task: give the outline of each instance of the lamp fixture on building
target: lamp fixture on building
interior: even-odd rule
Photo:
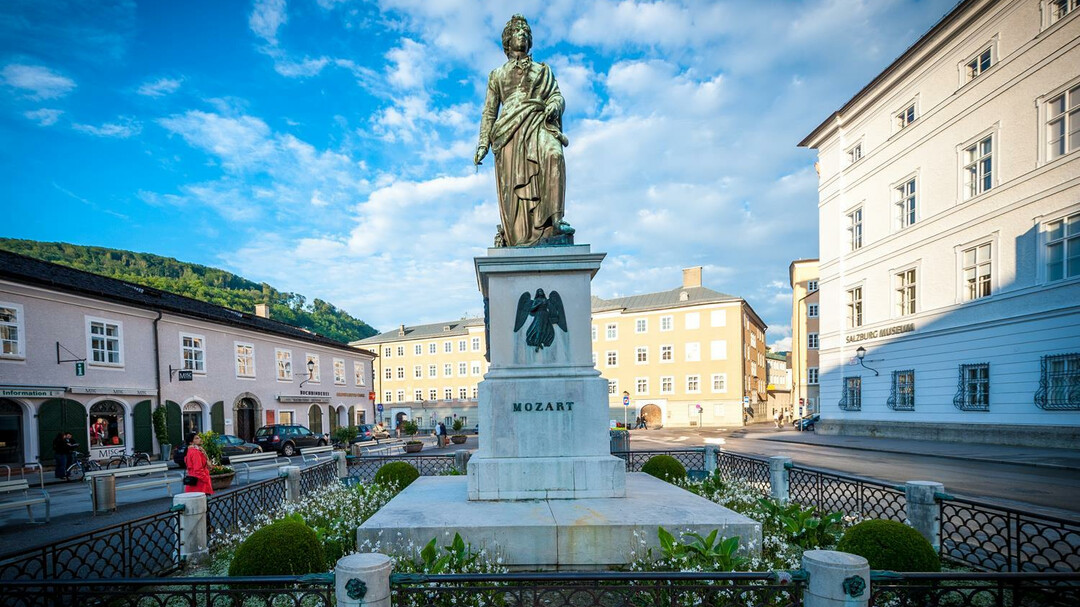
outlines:
[[[856,350],[856,356],[861,366],[874,372],[876,377],[880,375],[878,371],[865,365],[864,360],[866,353],[866,349],[861,346]]]
[[[308,374],[306,375],[306,379],[303,380],[300,385],[301,388],[308,382],[312,380],[313,373],[315,366],[314,360],[308,359],[307,364]]]

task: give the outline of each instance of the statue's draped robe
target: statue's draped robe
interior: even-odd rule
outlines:
[[[526,58],[516,62],[512,60],[491,72],[482,116],[481,142],[490,142],[495,158],[496,180],[502,225],[507,246],[529,246],[556,233],[554,223],[564,215],[565,165],[562,149],[567,140],[561,131],[561,119],[545,121],[545,110],[550,107],[557,107],[557,116],[561,116],[565,105],[551,69],[543,63],[536,63]]]

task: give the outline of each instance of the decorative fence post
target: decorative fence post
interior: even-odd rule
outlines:
[[[717,470],[718,448],[714,445],[706,445],[704,448],[704,469],[707,476],[712,476]]]
[[[454,454],[454,467],[459,471],[463,473],[467,473],[467,465],[471,457],[471,452],[464,450],[457,450]]]
[[[906,501],[906,507],[907,523],[921,533],[930,543],[934,550],[940,554],[941,532],[940,507],[935,497],[935,493],[944,493],[944,487],[942,483],[927,481],[908,481],[904,486]]]
[[[200,561],[208,555],[207,515],[207,499],[205,494],[200,492],[182,493],[173,496],[173,507],[179,509],[182,505],[183,509],[180,513],[180,556],[191,562]]]
[[[802,567],[809,575],[809,581],[803,599],[803,607],[867,607],[870,596],[870,582],[868,561],[863,557],[843,552],[820,550],[810,550],[803,553]]]
[[[341,451],[336,451],[332,453],[336,466],[337,476],[339,479],[348,477],[348,470],[345,453]]]
[[[281,468],[281,475],[286,478],[286,502],[293,503],[299,502],[302,496],[300,478],[301,480],[301,468],[298,466],[285,466]]]
[[[773,456],[768,459],[771,493],[771,497],[781,504],[786,504],[790,501],[789,486],[789,475],[788,468],[792,463],[792,458],[784,456]]]
[[[339,607],[389,607],[391,603],[390,594],[390,578],[392,563],[388,556],[377,553],[358,553],[341,558],[334,569],[336,602]]]

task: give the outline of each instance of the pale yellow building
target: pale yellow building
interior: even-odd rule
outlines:
[[[682,286],[672,290],[607,300],[594,297],[592,308],[593,363],[609,383],[609,418],[615,423],[632,422],[644,415],[650,428],[665,426],[742,426],[744,406],[766,401],[767,374],[765,336],[766,326],[745,300],[702,287],[702,267],[684,269]],[[464,418],[468,427],[476,426],[476,386],[487,370],[484,319],[477,318],[409,327],[404,327],[350,344],[379,353],[374,363],[375,385],[384,421],[393,426],[399,418],[416,420],[424,429],[436,422]]]
[[[820,308],[818,286],[818,259],[794,260],[789,267],[789,280],[793,292],[792,307],[792,336],[791,355],[792,401],[796,414],[819,412],[819,349],[820,343],[819,324]],[[860,298],[853,304],[859,306],[858,313],[861,317],[861,289]]]

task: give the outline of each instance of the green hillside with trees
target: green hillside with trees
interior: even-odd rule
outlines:
[[[269,303],[273,319],[343,342],[360,339],[377,334],[375,329],[329,303],[316,298],[309,305],[303,295],[280,291],[265,283],[257,283],[223,270],[151,254],[99,247],[0,238],[0,249],[93,273],[178,294],[235,310],[252,313],[257,303]]]

